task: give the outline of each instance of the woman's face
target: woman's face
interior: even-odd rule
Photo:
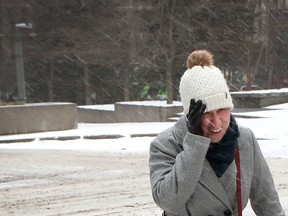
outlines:
[[[231,113],[230,109],[217,109],[219,110],[215,110],[205,113],[203,113],[201,117],[201,126],[204,138],[205,137],[210,138],[212,143],[216,143],[220,141],[222,139],[226,132],[229,126],[230,122],[230,113]]]

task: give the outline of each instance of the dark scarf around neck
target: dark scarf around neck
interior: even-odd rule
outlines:
[[[213,169],[218,177],[221,177],[227,169],[228,167],[233,161],[235,157],[235,153],[237,142],[237,140],[239,136],[238,126],[236,121],[233,115],[231,115],[230,118],[230,123],[228,128],[224,136],[220,142],[218,143],[211,143],[207,152],[207,153],[206,157],[210,164]]]

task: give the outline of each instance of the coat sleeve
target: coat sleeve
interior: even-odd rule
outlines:
[[[153,198],[157,205],[168,212],[175,213],[184,208],[187,201],[192,196],[199,178],[201,174],[203,167],[206,153],[210,143],[210,139],[200,136],[192,135],[188,131],[182,142],[183,150],[179,151],[179,147],[176,140],[174,133],[165,132],[158,137],[151,143],[150,150],[149,166],[150,170],[150,176]]]
[[[251,188],[250,193],[250,198],[251,206],[256,214],[256,215],[267,216],[285,216],[284,210],[282,209],[277,192],[275,188],[273,178],[267,163],[262,153],[258,143],[251,130],[252,138],[254,146],[254,171]]]

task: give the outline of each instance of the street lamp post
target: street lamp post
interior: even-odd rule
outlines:
[[[17,100],[25,102],[26,100],[25,80],[24,71],[23,55],[22,42],[22,35],[19,29],[32,29],[32,24],[30,23],[17,23],[19,24],[15,24],[15,51],[16,71],[17,85],[18,93]]]

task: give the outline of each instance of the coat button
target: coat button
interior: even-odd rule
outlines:
[[[232,214],[232,212],[228,209],[223,212],[224,214],[224,216],[231,216]]]

